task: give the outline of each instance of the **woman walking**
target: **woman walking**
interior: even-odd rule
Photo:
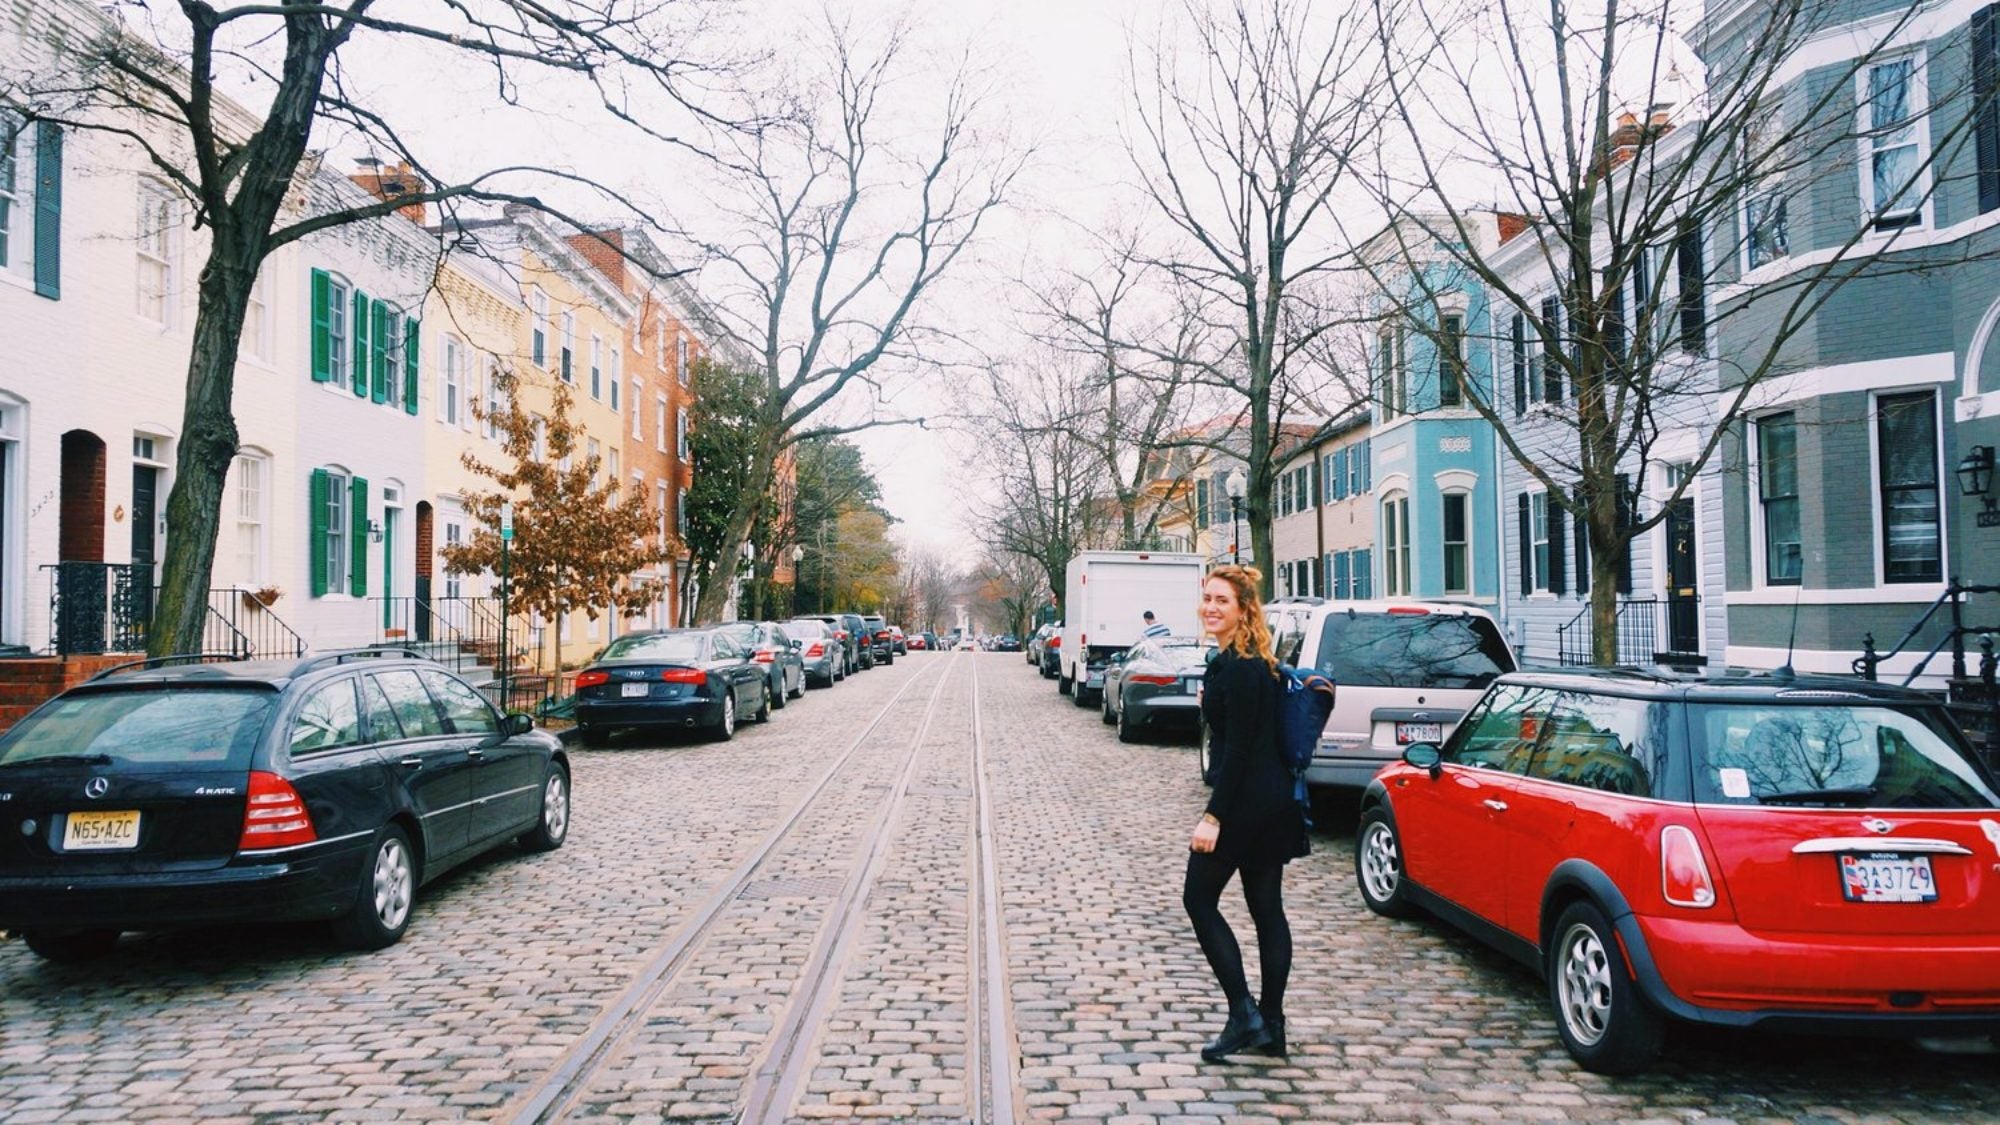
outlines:
[[[1261,573],[1253,568],[1226,564],[1213,570],[1204,585],[1201,607],[1203,628],[1217,639],[1219,651],[1206,670],[1201,708],[1209,732],[1211,797],[1192,835],[1183,898],[1198,941],[1229,1003],[1229,1016],[1221,1035],[1200,1052],[1211,1063],[1233,1054],[1287,1055],[1282,1003],[1292,956],[1291,932],[1282,905],[1281,881],[1285,863],[1309,851],[1303,816],[1293,797],[1293,781],[1279,745],[1279,713],[1282,688],[1259,595]],[[1261,998],[1253,1004],[1238,941],[1219,908],[1220,897],[1232,874],[1238,876],[1256,929],[1262,980]]]

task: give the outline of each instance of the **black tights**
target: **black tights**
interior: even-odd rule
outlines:
[[[1292,939],[1282,900],[1282,864],[1241,869],[1214,854],[1190,852],[1182,898],[1201,947],[1232,1007],[1250,997],[1240,945],[1218,906],[1221,895],[1232,874],[1240,874],[1246,902],[1256,929],[1262,977],[1262,994],[1259,1006],[1268,1015],[1280,1015],[1292,957]]]

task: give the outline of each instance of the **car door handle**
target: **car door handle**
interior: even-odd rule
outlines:
[[[483,759],[485,752],[483,749],[475,747],[467,750],[466,755],[469,759],[477,761]]]
[[[412,756],[401,758],[398,763],[402,767],[409,769],[421,769],[424,763],[421,757]]]
[[[1505,812],[1508,808],[1507,803],[1501,800],[1491,798],[1483,799],[1483,804],[1490,809],[1497,812]]]

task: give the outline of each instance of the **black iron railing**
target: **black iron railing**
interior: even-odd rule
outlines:
[[[1617,643],[1616,662],[1621,665],[1640,665],[1654,662],[1661,654],[1657,644],[1657,622],[1664,603],[1659,598],[1619,599],[1615,620]],[[1590,617],[1591,607],[1587,604],[1569,622],[1557,627],[1558,662],[1565,666],[1588,666],[1596,663]]]
[[[84,561],[62,561],[39,568],[50,575],[50,646],[58,656],[136,651],[144,648],[146,629],[151,617],[151,586],[134,565]]]
[[[1942,610],[1947,611],[1949,622],[1936,641],[1902,681],[1906,687],[1924,673],[1931,661],[1949,646],[1951,653],[1951,680],[1968,680],[1966,642],[1968,637],[2000,634],[2000,624],[1980,626],[1967,624],[1965,620],[1966,599],[1974,596],[2000,594],[2000,585],[1963,584],[1954,578],[1947,585],[1946,589],[1924,612],[1897,643],[1888,652],[1878,652],[1872,632],[1864,634],[1862,655],[1852,663],[1855,674],[1870,680],[1876,680],[1882,664],[1908,651]]]
[[[232,588],[210,590],[206,650],[239,652],[245,659],[264,659],[303,656],[307,647],[301,635],[291,627],[267,604],[250,591]]]
[[[453,669],[506,709],[547,715],[565,680],[560,674],[545,673],[535,666],[530,623],[518,614],[503,620],[497,598],[453,597],[394,597],[372,599],[371,614],[377,623],[378,641],[409,646]]]

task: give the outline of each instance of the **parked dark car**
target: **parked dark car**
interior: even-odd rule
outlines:
[[[736,731],[739,715],[748,714],[757,721],[767,721],[773,706],[766,666],[756,662],[750,649],[718,629],[678,629],[627,634],[613,641],[576,678],[576,720],[581,739],[589,746],[604,746],[612,730],[620,728],[703,729],[719,740],[731,739]]]
[[[842,639],[848,647],[848,671],[870,669],[876,663],[869,640],[870,632],[863,616],[851,613],[812,615],[833,625],[844,634]]]
[[[897,656],[908,655],[908,637],[904,630],[898,626],[891,625],[887,627],[891,637],[892,653]]]
[[[802,697],[805,691],[806,678],[803,658],[794,646],[788,633],[775,622],[741,622],[719,627],[740,645],[750,649],[753,660],[767,668],[770,697],[773,708],[782,709],[788,700]]]
[[[1018,637],[1013,634],[1002,634],[995,641],[995,651],[1006,652],[1022,652],[1022,646]]]
[[[327,652],[298,660],[197,663],[198,657],[169,657],[111,670],[56,697],[23,718],[0,742],[0,928],[20,932],[35,953],[56,960],[84,960],[110,951],[122,931],[245,922],[330,919],[344,944],[372,950],[396,943],[407,930],[418,889],[460,862],[514,839],[532,851],[561,847],[570,822],[570,771],[559,742],[522,715],[501,715],[479,692],[436,663],[403,649]]]
[[[893,636],[884,618],[879,615],[864,615],[862,632],[867,641],[867,648],[875,663],[886,665],[893,664],[896,654]]]
[[[1149,729],[1175,728],[1194,731],[1200,723],[1199,692],[1209,657],[1214,650],[1195,637],[1150,638],[1114,656],[1106,669],[1101,716],[1107,725],[1116,724],[1121,742],[1135,742]]]
[[[784,628],[800,655],[808,685],[829,687],[846,677],[849,668],[846,643],[839,638],[839,630],[823,619],[808,617],[785,622]]]

